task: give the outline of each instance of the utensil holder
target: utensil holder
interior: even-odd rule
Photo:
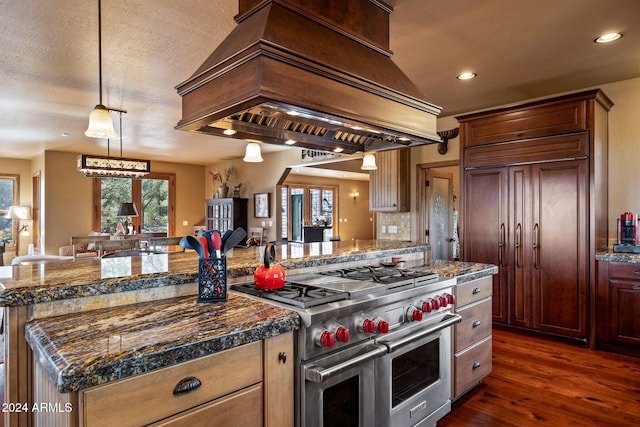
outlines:
[[[226,256],[219,258],[202,258],[199,260],[198,283],[198,303],[215,302],[222,302],[227,301],[227,285]]]

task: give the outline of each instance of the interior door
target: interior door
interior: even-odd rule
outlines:
[[[426,223],[429,234],[427,240],[431,247],[431,251],[432,259],[448,260],[452,260],[452,218],[453,214],[452,203],[452,180],[453,178],[451,174],[442,174],[430,171],[427,176],[427,181],[429,184],[427,190],[428,195],[427,200],[428,205]]]
[[[573,160],[538,164],[532,166],[533,192],[533,209],[534,221],[532,229],[533,297],[533,318],[534,328],[542,331],[586,339],[586,316],[588,285],[588,224],[589,218],[583,214],[588,211],[588,160]]]
[[[495,264],[499,267],[499,273],[493,276],[493,292],[492,309],[494,322],[506,323],[508,319],[507,303],[508,267],[509,260],[507,255],[508,237],[507,231],[508,211],[508,170],[505,166],[500,168],[474,169],[465,171],[464,194],[464,207],[461,212],[465,216],[462,243],[462,260],[467,261]]]

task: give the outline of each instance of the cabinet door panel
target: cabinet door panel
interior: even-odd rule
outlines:
[[[587,281],[588,277],[588,251],[589,245],[587,227],[589,218],[585,214],[588,210],[587,184],[587,160],[582,160],[532,165],[533,191],[533,206],[534,222],[532,232],[532,256],[531,263],[533,275],[533,316],[534,328],[544,331],[579,338],[586,338]]]
[[[511,244],[508,248],[511,269],[509,271],[509,323],[517,326],[526,327],[531,327],[531,307],[530,264],[526,261],[531,259],[531,182],[531,166],[515,166],[509,168],[509,228],[508,232]]]
[[[507,169],[503,168],[470,170],[465,172],[465,213],[462,246],[464,260],[499,265],[499,274],[493,276],[493,305],[492,309],[494,322],[507,322],[507,269],[508,265],[507,252],[507,215],[506,211],[507,203]]]

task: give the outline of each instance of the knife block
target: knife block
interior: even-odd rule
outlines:
[[[227,283],[226,256],[219,258],[203,258],[199,259],[198,281],[198,303],[217,302],[223,302],[227,301]]]

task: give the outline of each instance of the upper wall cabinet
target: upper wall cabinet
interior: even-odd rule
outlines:
[[[410,210],[410,193],[409,179],[410,149],[399,149],[397,150],[380,151],[375,154],[376,158],[377,170],[370,171],[370,181],[369,185],[370,197],[370,211],[381,212],[405,212]]]

